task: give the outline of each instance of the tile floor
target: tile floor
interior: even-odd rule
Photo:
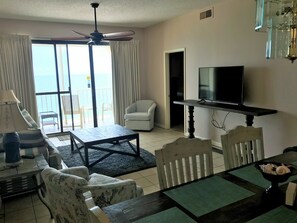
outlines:
[[[35,193],[15,198],[4,199],[0,212],[0,223],[54,223],[54,221],[50,219],[49,213],[45,206],[42,204],[37,195]],[[159,128],[155,128],[150,132],[139,132],[140,136],[140,146],[145,149],[153,153],[154,153],[154,150],[162,148],[163,144],[169,143],[180,137],[184,136],[183,132],[175,130],[166,130]],[[138,185],[143,187],[145,195],[159,190],[159,186],[158,181],[156,168],[151,168],[145,170],[121,176],[119,177],[122,179],[134,179]],[[224,170],[224,163],[222,154],[214,152],[213,154],[214,164],[214,169],[215,173],[219,172]],[[52,142],[57,146],[65,145],[69,144],[69,141],[60,141],[55,137],[51,138]]]

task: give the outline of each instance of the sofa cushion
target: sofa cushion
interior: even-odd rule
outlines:
[[[43,146],[47,145],[46,144],[44,137],[40,129],[34,129],[30,130],[27,130],[18,132],[20,139],[20,146],[22,149],[27,148]]]
[[[21,157],[23,155],[32,155],[36,156],[37,155],[42,154],[47,161],[49,160],[49,153],[46,146],[41,146],[39,147],[34,147],[22,149],[20,149],[20,153]]]

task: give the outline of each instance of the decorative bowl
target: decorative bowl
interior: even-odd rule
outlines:
[[[290,176],[291,176],[294,171],[295,173],[295,168],[291,165],[289,165],[277,162],[263,162],[256,164],[256,168],[260,171],[265,179],[271,182],[280,183],[287,181]],[[274,165],[277,167],[283,166],[287,167],[290,171],[289,173],[281,174],[281,175],[276,173],[276,169],[277,168],[273,167],[272,172],[273,170],[275,174],[264,172],[262,168],[261,167],[265,165],[269,165],[270,164]]]
[[[265,190],[264,197],[268,202],[279,203],[281,204],[284,203],[285,195],[284,197],[284,192],[279,188],[278,184],[281,183],[286,182],[289,178],[292,175],[296,174],[296,169],[291,165],[281,163],[277,162],[260,162],[255,165],[255,166],[261,173],[263,177],[267,180],[271,182],[271,185]],[[276,169],[276,168],[281,166],[282,166],[286,167],[282,169],[287,170],[285,171],[281,174],[277,174]],[[266,169],[266,165],[269,165],[269,168]],[[268,170],[267,169],[270,171],[266,172],[264,172]]]

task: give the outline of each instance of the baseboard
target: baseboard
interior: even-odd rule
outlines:
[[[223,151],[221,149],[214,147],[212,147],[212,151],[220,154],[223,154]]]
[[[221,154],[223,154],[222,147],[221,143],[217,142],[212,140],[212,148],[214,152]]]
[[[155,126],[161,128],[166,129],[165,126],[165,125],[158,123],[154,123]]]

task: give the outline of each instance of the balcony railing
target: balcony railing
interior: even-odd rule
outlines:
[[[49,94],[36,94],[38,113],[43,114],[46,112],[52,112],[53,117],[49,116],[42,120],[44,116],[40,115],[40,125],[46,133],[56,133],[61,131],[60,124],[62,120],[63,128],[64,132],[72,129],[71,121],[69,123],[70,116],[68,116],[68,122],[66,122],[65,115],[63,112],[62,104],[61,106],[62,114],[62,119],[61,118],[59,112],[59,105],[58,94],[53,93]],[[99,127],[101,125],[110,124],[114,123],[113,109],[112,90],[111,88],[101,88],[96,90],[97,117]],[[78,115],[74,115],[74,122],[75,128],[93,127],[93,113],[92,98],[91,89],[87,88],[82,89],[76,89],[72,91],[72,95],[78,95],[79,100],[79,104],[83,115],[83,124],[79,126],[78,123],[80,123],[80,118]],[[55,125],[56,122],[59,125]]]

